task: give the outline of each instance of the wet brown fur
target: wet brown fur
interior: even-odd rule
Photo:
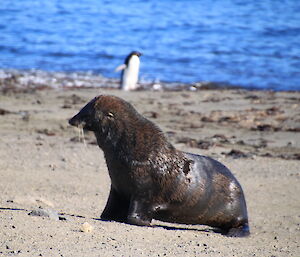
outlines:
[[[208,157],[185,153],[177,150],[169,143],[160,129],[154,124],[141,115],[127,102],[117,97],[104,95],[95,98],[90,102],[76,115],[69,121],[71,125],[78,126],[82,124],[85,129],[94,131],[99,147],[103,149],[111,180],[111,190],[109,198],[101,217],[105,220],[115,220],[138,225],[150,225],[152,218],[164,221],[191,224],[203,224],[220,228],[230,236],[245,236],[249,234],[247,211],[242,189],[237,181],[228,169],[220,163]]]

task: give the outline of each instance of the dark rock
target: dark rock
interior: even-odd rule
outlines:
[[[205,116],[201,118],[201,121],[204,122],[214,122],[214,120],[212,118]]]
[[[176,143],[183,143],[190,147],[204,149],[206,150],[215,145],[213,142],[205,140],[198,140],[186,137],[182,138],[179,138]]]
[[[252,127],[251,130],[256,131],[256,130],[259,131],[277,131],[280,129],[278,128],[277,128],[269,124],[261,124],[259,125],[255,126],[257,127]]]
[[[290,127],[292,128],[287,128],[286,131],[293,132],[300,132],[300,127]]]
[[[221,134],[216,134],[210,138],[212,139],[212,140],[216,142],[223,143],[229,143],[229,140],[225,135]]]
[[[221,153],[225,155],[225,156],[229,156],[235,159],[240,158],[246,158],[250,157],[250,155],[243,152],[239,150],[232,149],[231,151],[227,153],[223,152]]]
[[[0,109],[0,115],[4,115],[9,114],[12,112],[1,108]]]
[[[259,96],[255,95],[249,95],[245,96],[245,100],[246,99],[256,100],[260,98]]]

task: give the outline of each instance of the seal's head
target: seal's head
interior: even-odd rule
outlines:
[[[147,129],[147,125],[149,122],[141,115],[137,112],[131,104],[118,97],[109,95],[101,95],[96,97],[80,110],[81,111],[69,120],[69,124],[73,126],[80,127],[86,130],[93,131],[95,134],[98,140],[103,141],[110,142],[115,145],[118,140],[125,135],[132,139],[132,135],[135,131],[136,124],[143,124],[145,129]]]
[[[121,120],[128,119],[132,121],[140,116],[136,111],[131,104],[118,97],[109,95],[100,95],[93,99],[80,110],[80,112],[70,119],[69,122],[70,125],[78,127],[82,127],[86,130],[93,131],[98,131],[100,127],[102,127],[113,121],[116,122]]]

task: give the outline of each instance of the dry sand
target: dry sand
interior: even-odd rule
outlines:
[[[100,89],[71,89],[67,90],[48,90],[16,92],[8,90],[0,94],[0,240],[0,255],[7,256],[266,256],[300,256],[299,218],[300,212],[299,196],[300,192],[299,180],[300,176],[300,92],[288,93],[236,90],[210,90],[171,92],[159,92],[143,91],[126,93],[118,90]],[[176,147],[183,150],[211,156],[222,162],[231,169],[240,182],[245,192],[250,221],[251,236],[247,238],[229,238],[213,232],[209,227],[199,225],[195,226],[172,224],[153,221],[153,227],[141,227],[113,222],[105,222],[98,219],[107,200],[110,183],[104,158],[102,152],[95,143],[93,135],[85,133],[85,141],[79,136],[78,131],[68,125],[67,120],[72,116],[89,100],[100,93],[113,94],[121,97],[132,103],[138,111],[159,125]]]

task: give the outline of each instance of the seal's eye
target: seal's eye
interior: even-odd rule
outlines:
[[[110,112],[108,112],[107,115],[108,117],[113,118],[114,116],[114,114]]]

